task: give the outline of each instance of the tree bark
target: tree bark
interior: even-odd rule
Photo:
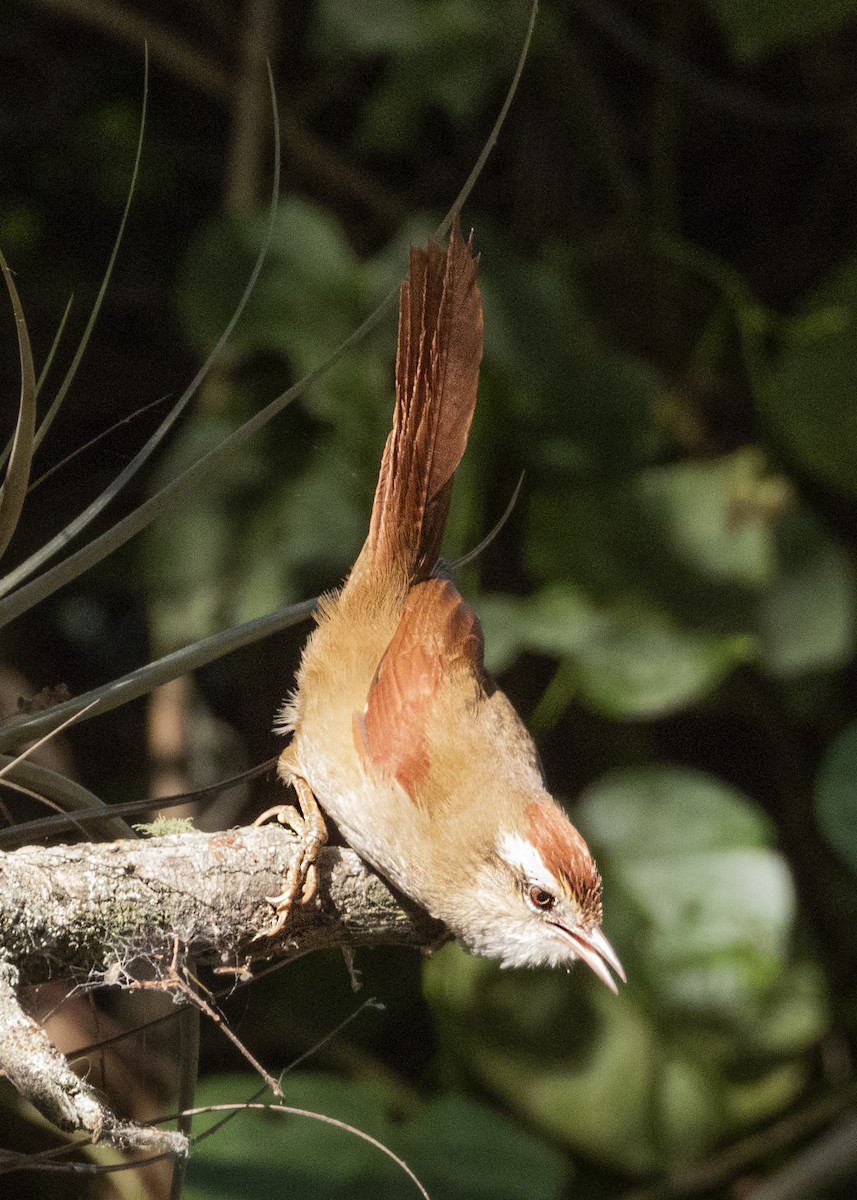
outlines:
[[[259,959],[291,959],[321,948],[392,944],[428,948],[442,936],[443,928],[420,909],[395,892],[350,850],[326,847],[318,857],[318,892],[308,904],[296,904],[283,930],[275,938],[266,935],[274,914],[265,897],[278,892],[294,855],[300,853],[301,842],[278,826],[206,834],[191,832],[147,839],[54,846],[28,846],[0,856],[0,1066],[42,1114],[66,1130],[158,1152],[184,1152],[183,1138],[118,1121],[90,1086],[78,1078],[35,1022],[22,1011],[16,995],[22,987],[60,978],[84,986],[169,986],[180,979],[185,960],[241,976]]]

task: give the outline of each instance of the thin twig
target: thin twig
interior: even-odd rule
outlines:
[[[267,96],[265,64],[275,59],[279,8],[277,0],[245,0],[238,69],[232,89],[232,124],[226,169],[224,205],[227,211],[236,215],[248,215],[255,206],[260,182],[264,142],[267,126]]]

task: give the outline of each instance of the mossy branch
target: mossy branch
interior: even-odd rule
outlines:
[[[216,833],[189,832],[148,839],[55,846],[28,846],[0,856],[0,1055],[0,1067],[44,1115],[63,1128],[124,1146],[131,1144],[182,1152],[166,1135],[118,1121],[93,1090],[72,1073],[65,1059],[21,1008],[16,995],[22,987],[61,977],[78,986],[187,987],[182,968],[187,959],[236,976],[248,973],[258,960],[293,959],[316,949],[387,944],[427,947],[436,942],[443,929],[421,910],[397,895],[349,849],[324,848],[318,863],[318,891],[308,905],[298,905],[278,937],[259,936],[272,924],[272,908],[264,897],[276,893],[301,843],[279,827],[251,827]]]

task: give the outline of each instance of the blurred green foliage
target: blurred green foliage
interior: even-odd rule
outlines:
[[[826,836],[853,871],[857,874],[857,788],[854,783],[857,778],[857,723],[851,722],[826,749],[816,783],[816,806],[819,825]]]
[[[810,4],[797,0],[781,4],[778,0],[707,0],[722,26],[736,55],[747,59],[758,58],[782,47],[797,44],[838,29],[852,18],[857,10],[854,0],[825,0]]]
[[[419,1193],[395,1162],[347,1130],[335,1129],[311,1117],[315,1112],[349,1124],[376,1139],[406,1161],[429,1193],[455,1200],[561,1200],[564,1169],[561,1156],[485,1106],[462,1095],[450,1093],[404,1113],[397,1088],[377,1083],[346,1082],[312,1074],[300,1074],[286,1081],[286,1105],[306,1109],[308,1117],[252,1112],[240,1114],[222,1134],[203,1143],[192,1161],[185,1200],[230,1200],[239,1193],[245,1200],[271,1200],[292,1190],[306,1200],[383,1200]],[[198,1090],[199,1104],[233,1103],[253,1085],[246,1075],[209,1078]]]
[[[807,1084],[802,1056],[824,1030],[827,1018],[821,982],[811,960],[794,956],[795,898],[786,863],[771,847],[771,827],[747,798],[700,772],[655,766],[625,769],[604,776],[583,796],[579,818],[607,873],[608,923],[622,949],[633,983],[616,999],[578,979],[547,972],[523,980],[455,950],[445,951],[428,965],[427,986],[443,1017],[450,1050],[520,1113],[572,1147],[636,1172],[653,1171],[701,1152],[743,1126],[788,1103]]]
[[[390,1010],[319,1054],[328,1074],[290,1076],[286,1100],[349,1120],[401,1153],[437,1200],[474,1197],[734,1194],[751,1177],[787,1170],[812,1128],[800,1122],[820,1097],[844,1108],[853,1095],[857,1026],[857,692],[854,566],[857,508],[857,151],[852,143],[854,4],[850,0],[579,5],[546,2],[511,120],[463,216],[475,229],[487,329],[478,414],[457,485],[446,550],[453,560],[490,529],[524,471],[523,493],[506,527],[459,581],[484,623],[488,661],[539,737],[549,780],[595,848],[605,879],[605,927],[629,973],[618,998],[581,973],[508,973],[448,946],[419,970],[402,955],[366,954],[367,984]],[[525,15],[522,3],[305,0],[293,21],[281,14],[274,70],[286,114],[322,145],[314,157],[289,126],[284,193],[265,270],[214,378],[146,480],[148,489],[176,475],[272,396],[319,365],[406,273],[408,241],[424,242],[476,158],[511,73]],[[147,532],[143,549],[93,578],[90,604],[145,592],[146,632],[158,654],[339,583],[361,545],[391,408],[395,340],[392,314],[174,514]],[[218,188],[229,123],[204,88],[191,101],[156,59],[149,149],[125,271],[68,444],[128,413],[116,400],[116,378],[141,384],[134,405],[180,386],[227,322],[265,234],[255,206],[227,213]],[[123,194],[140,72],[136,51],[118,66],[97,39],[79,76],[63,154],[36,133],[28,156],[0,120],[0,133],[21,157],[20,186],[0,187],[0,242],[53,320],[60,280],[98,275],[91,242]],[[247,1113],[198,1148],[186,1196],[406,1196],[411,1185],[378,1150],[319,1124]],[[323,958],[263,983],[259,1012],[235,1023],[268,1063],[284,1064],[325,1033],[351,1004],[344,972]],[[235,727],[258,758],[278,748],[267,732],[300,646],[297,639],[202,675],[209,710]],[[129,629],[105,618],[87,642],[74,642],[62,674],[73,682],[120,659]],[[248,1089],[206,1034],[200,1101],[236,1101]],[[80,69],[58,26],[24,0],[12,7],[69,73]],[[52,532],[55,513],[87,493],[88,469],[73,470],[36,516]],[[224,55],[213,9],[205,31],[181,7],[173,35]],[[59,668],[8,643],[8,656],[45,684]],[[8,14],[0,14],[0,37],[10,61],[28,61]],[[235,42],[244,5],[217,5]],[[57,214],[79,208],[79,226],[56,234]],[[54,121],[65,84],[37,112]],[[783,1116],[795,1116],[799,1133],[776,1140]],[[61,598],[44,624],[68,628]],[[846,1196],[834,1183],[814,1196]]]

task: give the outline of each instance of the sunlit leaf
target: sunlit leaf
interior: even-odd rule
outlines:
[[[664,615],[640,605],[595,606],[577,589],[552,586],[528,601],[502,596],[487,596],[478,603],[486,633],[488,666],[497,671],[510,664],[522,649],[555,655],[567,663],[568,701],[573,694],[598,711],[617,718],[653,717],[688,706],[708,694],[737,665],[753,658],[756,643],[749,635],[718,635],[679,628]]]
[[[693,462],[641,472],[634,490],[646,514],[660,530],[670,550],[680,562],[696,569],[700,589],[717,580],[757,589],[770,580],[775,568],[775,549],[772,517],[760,501],[759,494],[764,486],[764,459],[749,448],[712,462]]]
[[[741,795],[709,776],[683,769],[654,767],[616,772],[591,788],[583,802],[585,821],[596,841],[619,858],[624,895],[631,897],[646,925],[644,953],[647,967],[657,978],[663,1001],[690,1011],[722,1011],[753,999],[770,985],[787,961],[794,910],[794,892],[784,861],[769,848],[771,833],[767,820]]]
[[[598,635],[582,649],[577,664],[582,698],[594,708],[610,716],[622,718],[658,716],[690,706],[712,691],[734,667],[753,656],[753,639],[742,635],[719,636],[681,630],[650,616],[632,612],[620,613],[603,623]]]

